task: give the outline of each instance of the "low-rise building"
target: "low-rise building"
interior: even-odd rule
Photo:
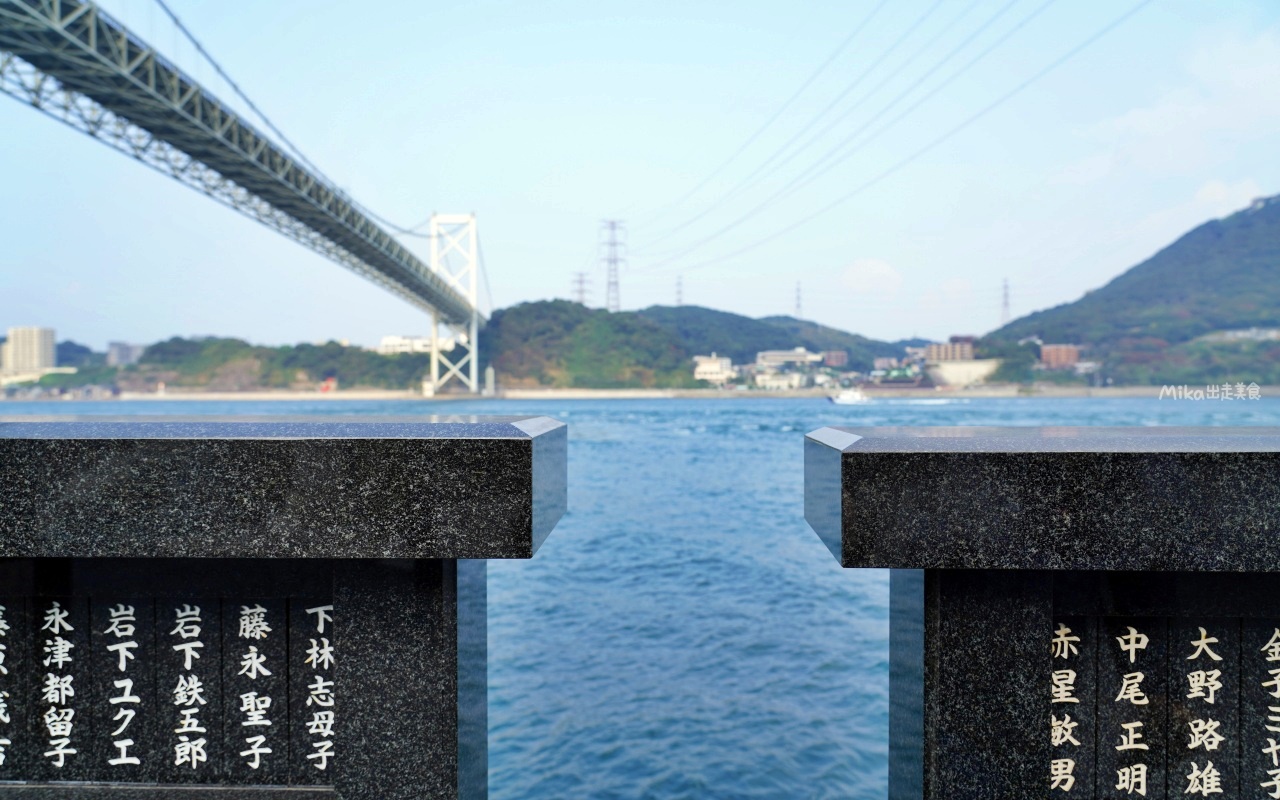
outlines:
[[[730,358],[718,356],[714,351],[710,356],[697,355],[693,357],[694,365],[694,371],[693,376],[695,380],[701,380],[719,386],[729,382],[736,378],[738,374]]]
[[[758,351],[756,358],[756,368],[763,370],[775,370],[790,366],[805,367],[820,363],[825,359],[822,354],[809,352],[803,347],[797,347],[791,350]]]
[[[428,336],[410,336],[391,335],[382,337],[379,345],[375,348],[376,352],[382,355],[388,355],[418,353],[430,353],[432,349],[432,338]],[[440,352],[448,352],[453,350],[455,346],[454,338],[442,337],[438,339]]]
[[[1040,349],[1040,361],[1044,368],[1049,370],[1071,368],[1079,362],[1080,346],[1069,344],[1041,344]]]
[[[900,361],[898,358],[884,357],[876,357],[873,361],[873,370],[884,371],[896,368],[900,366]]]
[[[811,385],[811,375],[799,372],[759,372],[754,375],[754,383],[757,388],[765,390],[791,390],[804,388]]]
[[[948,343],[931,343],[926,345],[924,357],[927,362],[960,361],[969,361],[974,359],[974,345],[975,337],[969,336],[951,336]]]
[[[848,367],[848,352],[844,350],[835,350],[833,351],[825,351],[822,353],[824,366],[836,368]]]

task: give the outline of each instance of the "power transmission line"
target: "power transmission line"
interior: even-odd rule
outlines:
[[[677,208],[704,188],[740,156],[767,130],[780,118],[783,114],[825,71],[846,49],[879,12],[888,4],[889,0],[881,0],[839,45],[780,107],[724,161],[689,191],[650,218],[658,219]]]
[[[897,78],[923,54],[982,2],[978,0],[969,6],[905,61],[886,76],[874,87],[836,117],[830,120],[818,131],[750,183],[740,186],[743,190],[750,189],[781,170],[820,141],[839,124],[848,118],[881,90]],[[1010,0],[955,48],[934,65],[892,101],[873,116],[864,128],[878,119],[904,97],[931,76],[973,40],[984,32],[1020,0]],[[732,197],[732,192],[717,203],[721,204]]]
[[[671,262],[691,253],[744,223],[774,203],[791,195],[808,185],[861,150],[979,63],[1040,15],[1057,0],[1047,0],[1027,15],[948,77],[887,123],[881,126],[851,149],[841,154],[858,137],[967,46],[1018,0],[1011,0],[981,27],[956,46],[927,72],[900,93],[887,105],[781,188],[777,190],[746,212],[706,237],[659,261],[657,265]]]
[[[1002,293],[1001,320],[1001,327],[1007,325],[1011,319],[1009,292],[1009,280],[1003,278]]]
[[[1128,20],[1154,0],[1141,0],[1128,10],[1019,84],[942,134],[843,195],[814,212],[787,226],[742,248],[721,256],[683,267],[684,272],[713,265],[739,256],[771,242],[784,235],[822,216],[891,176],[950,139],[1070,60]]]
[[[704,218],[721,205],[726,198],[734,195],[784,152],[820,120],[841,102],[884,62],[892,53],[924,24],[941,6],[944,0],[937,0],[919,17],[861,73],[803,127],[785,143],[777,149],[759,166],[730,191],[694,217],[662,233],[659,239],[646,245],[647,249]]]

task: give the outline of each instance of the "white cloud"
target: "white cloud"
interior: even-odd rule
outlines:
[[[1101,145],[1101,150],[1063,166],[1055,177],[1059,183],[1090,184],[1127,169],[1158,176],[1196,175],[1230,159],[1239,146],[1280,135],[1280,48],[1280,37],[1274,29],[1250,37],[1238,36],[1221,37],[1196,49],[1188,59],[1182,83],[1149,103],[1081,129],[1080,135]]]
[[[1209,216],[1221,217],[1239,210],[1264,193],[1256,181],[1249,179],[1245,179],[1231,184],[1221,180],[1211,180],[1202,185],[1195,194],[1195,202],[1206,211]]]
[[[902,276],[888,263],[880,259],[866,258],[855,260],[845,268],[841,276],[841,282],[847,288],[857,293],[864,294],[895,295],[899,290],[903,282]]]
[[[1134,241],[1154,242],[1166,244],[1207,220],[1226,216],[1242,209],[1263,193],[1257,182],[1251,179],[1229,182],[1215,179],[1205,182],[1189,197],[1175,204],[1143,216],[1134,223],[1129,232]]]

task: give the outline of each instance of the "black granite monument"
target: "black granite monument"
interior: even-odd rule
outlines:
[[[0,420],[0,798],[133,800],[188,797],[215,800],[390,800],[394,798],[482,798],[487,795],[486,558],[530,558],[566,509],[566,427],[541,417],[335,418],[11,418]]]
[[[824,428],[806,436],[805,517],[843,566],[891,569],[890,715],[890,797],[965,800],[1048,798],[1280,798],[1280,430],[1258,428],[970,428]]]

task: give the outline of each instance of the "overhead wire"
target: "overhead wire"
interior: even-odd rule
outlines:
[[[717,264],[742,255],[769,243],[828,213],[898,172],[966,129],[1064,64],[1127,21],[1154,0],[1141,0],[1128,10],[1032,75],[956,125],[853,189],[806,216],[748,245],[727,254],[690,265],[681,265],[677,268],[684,273]]]
[[[664,258],[651,266],[658,267],[677,260],[697,250],[743,224],[776,202],[792,195],[849,158],[904,119],[947,86],[965,74],[1045,11],[1057,0],[1046,0],[962,66],[900,113],[860,142],[858,146],[841,153],[862,133],[878,121],[962,50],[994,22],[994,17],[954,48],[927,72],[901,92],[889,103],[858,128],[821,156],[807,168],[753,207],[716,231]],[[1013,0],[997,12],[997,17],[1017,1]]]
[[[878,13],[888,4],[889,0],[881,0],[837,47],[809,76],[793,94],[722,163],[714,169],[696,185],[649,219],[659,219],[681,205],[699,192],[735,161],[771,127],[852,43]]]
[[[885,87],[898,77],[920,56],[928,50],[984,0],[976,0],[897,68],[886,76],[872,89],[834,119],[828,121],[822,129],[811,136],[806,141],[744,188],[749,189],[777,172],[823,138],[834,128],[850,116]],[[955,48],[939,61],[897,98],[895,102],[938,70],[975,38],[983,33],[1020,0],[1010,0],[990,17]]]
[[[868,77],[872,74],[940,8],[945,0],[935,0],[908,28],[865,69],[803,127],[767,158],[724,196],[714,202],[700,213],[680,224],[661,233],[658,240],[642,245],[638,250],[648,249],[653,244],[664,240],[704,218],[722,204],[726,198],[733,195],[758,175],[760,171],[769,165],[833,109],[837,106]]]

